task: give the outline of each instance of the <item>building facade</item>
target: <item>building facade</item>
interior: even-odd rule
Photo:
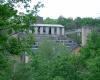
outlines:
[[[34,43],[33,48],[36,48],[37,49],[39,45],[44,39],[48,39],[53,41],[57,43],[61,43],[61,44],[65,45],[71,49],[74,49],[77,45],[77,43],[73,41],[65,35],[65,31],[64,26],[56,24],[35,24],[30,26],[34,28],[34,35],[36,39],[35,44]]]
[[[34,24],[33,27],[34,25],[34,30],[36,35],[64,35],[64,26],[60,25],[48,24]]]

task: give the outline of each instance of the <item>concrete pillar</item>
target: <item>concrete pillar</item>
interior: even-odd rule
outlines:
[[[64,28],[62,28],[62,35],[64,35]]]
[[[49,27],[46,27],[46,34],[49,34]]]
[[[57,35],[60,35],[60,29],[61,28],[57,27]]]
[[[43,34],[43,27],[40,27],[40,34]]]
[[[26,55],[25,58],[25,63],[28,63],[29,59],[28,55]]]
[[[83,25],[82,30],[82,46],[84,46],[87,42],[88,36],[91,31],[91,29],[90,28],[86,26],[85,28]]]
[[[51,27],[51,34],[54,34],[54,27]]]
[[[32,33],[32,30],[29,30],[29,33]]]
[[[34,30],[35,32],[33,33],[38,34],[38,27],[35,27]]]
[[[21,62],[24,63],[28,63],[29,59],[29,57],[26,52],[22,54],[21,55]]]

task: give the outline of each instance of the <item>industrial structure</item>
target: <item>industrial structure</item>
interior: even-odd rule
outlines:
[[[33,49],[37,49],[39,45],[44,39],[48,39],[53,41],[57,43],[59,43],[65,45],[72,50],[78,46],[78,44],[74,41],[67,37],[65,34],[64,26],[56,24],[33,24],[35,25],[31,25],[31,27],[34,27],[34,35],[36,39],[34,46],[33,44]]]

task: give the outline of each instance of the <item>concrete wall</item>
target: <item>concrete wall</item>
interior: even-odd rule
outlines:
[[[64,28],[56,27],[47,27],[49,26],[45,27],[40,26],[42,27],[35,26],[34,31],[35,29],[35,34],[42,34],[55,35],[64,35]],[[51,34],[49,34],[49,29],[51,29]],[[44,29],[45,28],[45,32],[43,31]],[[56,32],[55,33],[55,28],[56,28]],[[41,31],[39,32],[38,30],[39,30]],[[39,29],[37,28],[41,28]]]
[[[58,26],[57,31],[57,35],[60,35],[60,28]]]
[[[36,23],[39,24],[43,24],[43,17],[37,16],[36,17]]]
[[[49,34],[49,27],[46,27],[46,34]]]
[[[40,34],[43,34],[43,27],[40,27]]]
[[[65,31],[64,33],[64,28],[62,28],[62,35],[64,35]]]
[[[88,36],[91,31],[91,28],[88,26],[83,26],[82,29],[82,46],[84,46],[87,42]]]
[[[54,31],[54,27],[52,27],[51,30],[51,34],[52,34],[56,33]]]

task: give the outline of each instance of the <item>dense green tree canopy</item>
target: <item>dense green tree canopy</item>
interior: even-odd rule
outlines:
[[[15,8],[14,4],[19,2],[23,2],[21,3],[26,4],[23,6],[26,6],[25,8],[25,10],[27,6],[28,8],[28,6],[25,5],[29,5],[27,4],[29,3],[27,2],[31,0],[8,0],[3,1],[5,0],[0,0],[0,80],[15,80],[15,78],[19,76],[16,75],[15,77],[15,71],[17,71],[17,67],[15,70],[15,65],[17,65],[18,61],[16,61],[16,57],[14,60],[14,55],[20,55],[20,53],[22,53],[29,52],[32,47],[32,45],[34,42],[34,38],[32,34],[30,32],[29,34],[30,25],[34,23],[36,20],[35,16],[33,16],[33,12],[36,13],[33,11],[37,10],[38,12],[38,9],[37,8],[41,6],[41,3],[37,4],[34,10],[30,10],[30,11],[26,13],[28,14],[19,15],[17,14],[17,10]],[[24,68],[26,66],[20,66]],[[23,76],[23,79],[20,80],[25,80]],[[11,54],[13,54],[12,58],[11,55]],[[18,33],[22,33],[21,35]]]
[[[56,19],[52,19],[48,17],[48,19],[47,17],[44,21],[45,24],[57,24],[57,20]]]
[[[58,19],[54,19],[46,18],[44,21],[44,23],[51,24],[60,24],[64,26],[66,30],[70,29],[74,29],[81,28],[83,26],[98,26],[99,28],[100,23],[100,19],[94,19],[89,17],[83,18],[78,17],[74,19],[72,18],[66,18],[62,16],[59,16]]]
[[[79,52],[81,53],[75,54],[74,54],[68,51],[66,47],[53,43],[49,41],[45,41],[40,45],[39,50],[35,52],[32,58],[31,65],[33,69],[32,69],[34,73],[33,72],[34,79],[39,80],[99,80],[100,72],[99,74],[99,70],[100,62],[99,64],[100,56],[100,44],[99,46],[100,42],[100,36],[99,32],[95,32],[97,31],[93,32],[92,33],[89,37],[86,45],[87,46],[82,47],[81,51]],[[56,53],[55,51],[56,49]]]
[[[17,15],[17,12],[14,7],[14,4],[18,2],[22,1],[22,3],[25,3],[26,7],[28,7],[28,3],[27,2],[31,0],[0,0],[0,80],[99,80],[100,78],[100,30],[98,27],[96,31],[94,30],[92,34],[91,33],[88,39],[87,44],[83,47],[82,48],[79,54],[75,54],[69,51],[66,46],[64,46],[61,44],[57,44],[48,40],[46,41],[45,39],[41,44],[38,50],[32,54],[31,54],[29,63],[25,64],[22,64],[17,61],[16,60],[15,55],[20,55],[18,54],[28,52],[32,53],[30,48],[31,48],[34,41],[34,38],[32,34],[30,33],[29,32],[29,26],[36,21],[35,17],[33,17],[32,13],[37,13],[38,11],[38,5],[35,6],[34,10],[28,12],[28,14],[21,15]],[[48,18],[44,21],[46,22],[44,23],[61,24],[67,28],[65,29],[72,29],[77,27],[80,28],[80,27],[85,25],[92,26],[99,26],[100,24],[100,19],[84,18],[79,18],[79,17],[75,19],[69,18],[60,17],[56,20],[55,20]],[[21,33],[25,33],[21,35],[18,34]],[[10,56],[13,54],[13,57]],[[14,59],[14,60],[11,59],[15,58]]]

